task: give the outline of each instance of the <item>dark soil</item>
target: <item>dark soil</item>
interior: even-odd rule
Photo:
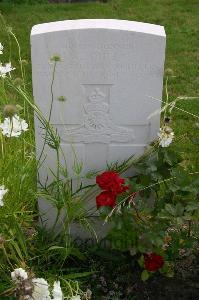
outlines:
[[[107,258],[101,253],[95,254],[93,257],[89,254],[89,261],[86,262],[85,267],[85,272],[89,269],[96,271],[91,277],[87,278],[82,282],[84,290],[88,289],[92,291],[92,299],[97,300],[199,300],[199,261],[189,257],[177,263],[175,276],[172,278],[168,278],[162,275],[158,272],[147,281],[143,282],[140,277],[142,271],[137,263],[136,259],[127,254],[122,255],[118,253],[109,253]]]

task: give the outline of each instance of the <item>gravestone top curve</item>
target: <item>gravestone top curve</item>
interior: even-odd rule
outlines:
[[[77,20],[70,20],[54,22],[39,24],[32,27],[31,35],[34,35],[59,31],[81,29],[103,29],[131,31],[142,33],[157,35],[165,37],[165,31],[163,26],[146,23],[131,21],[124,20],[108,19],[81,19]]]

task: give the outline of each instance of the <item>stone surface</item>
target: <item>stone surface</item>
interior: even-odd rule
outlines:
[[[102,20],[73,20],[41,24],[33,26],[31,36],[33,85],[33,90],[35,102],[41,109],[44,115],[48,117],[51,100],[51,87],[53,68],[50,58],[57,54],[62,60],[57,63],[53,88],[54,100],[51,119],[51,123],[55,125],[61,137],[62,148],[65,154],[69,174],[74,177],[74,160],[84,163],[81,175],[93,170],[103,170],[108,162],[121,161],[133,154],[140,155],[144,150],[145,146],[157,136],[160,120],[159,113],[150,119],[146,118],[160,107],[162,103],[151,98],[161,99],[166,38],[163,26],[120,20]],[[45,151],[46,159],[40,171],[40,179],[44,181],[48,173],[50,177],[49,168],[54,169],[55,163],[55,155],[47,147]],[[36,119],[36,143],[38,156],[40,154],[43,142],[39,123]]]

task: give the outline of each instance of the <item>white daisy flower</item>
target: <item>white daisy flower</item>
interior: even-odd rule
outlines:
[[[2,44],[1,43],[0,41],[0,54],[3,54],[3,50],[4,48]]]
[[[70,300],[81,300],[80,295],[75,295],[77,296],[73,296]]]
[[[20,118],[18,115],[15,115],[11,118],[5,118],[3,123],[0,124],[0,128],[2,129],[2,134],[8,137],[16,137],[20,136],[23,131],[27,131],[28,129],[28,125],[25,120],[21,119]]]
[[[49,286],[46,280],[42,278],[34,278],[32,281],[33,285],[33,289],[32,298],[38,300],[51,300],[49,289]]]
[[[171,143],[174,137],[174,133],[172,129],[168,126],[163,126],[165,127],[160,128],[158,135],[159,139],[159,145],[162,147],[168,147]]]
[[[11,276],[12,280],[17,282],[22,281],[28,279],[28,275],[26,271],[25,270],[21,268],[19,268],[15,269],[12,273],[11,271]]]
[[[9,73],[13,70],[16,69],[12,67],[10,62],[8,63],[7,63],[4,65],[3,66],[1,62],[0,65],[0,77],[5,78],[7,73]]]
[[[0,206],[3,206],[4,204],[3,199],[4,195],[8,192],[8,189],[5,189],[5,186],[3,185],[1,186],[0,187]]]
[[[53,287],[53,292],[52,290],[53,298],[55,300],[63,300],[63,295],[60,285],[60,281],[55,281]]]

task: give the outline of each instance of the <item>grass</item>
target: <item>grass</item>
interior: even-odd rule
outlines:
[[[31,28],[35,24],[69,19],[90,18],[112,18],[132,20],[157,24],[165,26],[167,37],[167,44],[165,69],[171,69],[174,76],[170,78],[168,85],[169,96],[171,100],[178,96],[186,96],[195,97],[199,95],[199,81],[198,68],[199,56],[198,45],[199,23],[198,12],[199,14],[199,3],[194,0],[174,0],[155,0],[151,1],[147,0],[114,0],[107,3],[93,2],[81,4],[56,4],[28,5],[0,4],[0,10],[14,31],[20,42],[22,57],[30,63],[30,44],[29,39]],[[196,165],[199,146],[198,127],[198,119],[190,117],[191,116],[177,111],[174,118],[174,124],[176,135],[187,133],[192,141],[183,138],[183,150],[179,142],[179,150],[189,154],[189,157]],[[199,99],[183,101],[179,107],[195,114],[199,113]],[[31,91],[31,65],[27,66],[27,72]],[[12,53],[12,58],[16,63],[17,59],[17,53]],[[0,35],[3,41],[4,36]]]

